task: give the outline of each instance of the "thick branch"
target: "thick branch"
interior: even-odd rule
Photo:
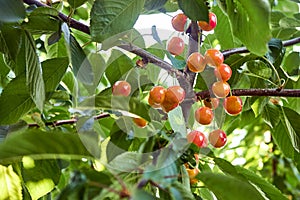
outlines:
[[[280,90],[276,89],[233,89],[232,91],[231,89],[232,95],[239,96],[272,96],[291,97],[300,97],[300,89],[284,89]],[[198,98],[203,99],[212,97],[210,91],[206,90],[207,91],[198,92],[196,95]]]

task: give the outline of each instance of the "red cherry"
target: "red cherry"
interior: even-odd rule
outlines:
[[[229,94],[230,90],[230,85],[226,82],[222,81],[218,81],[218,82],[213,83],[212,88],[212,90],[214,94],[217,98],[224,98]]]
[[[187,136],[187,140],[189,143],[193,143],[199,147],[200,148],[208,147],[207,146],[208,142],[206,137],[202,132],[195,130],[191,131]]]
[[[183,32],[185,27],[185,25],[187,21],[187,16],[182,13],[180,13],[176,15],[172,18],[171,23],[173,27],[176,31]]]
[[[209,134],[208,140],[209,139],[210,144],[216,148],[218,148],[223,147],[226,143],[227,139],[227,135],[226,134],[223,130],[218,129],[213,131]]]
[[[201,124],[203,125],[207,125],[210,124],[213,119],[214,115],[212,110],[210,108],[203,106],[205,107],[202,107],[198,108],[195,112],[195,120]]]
[[[187,61],[187,65],[190,71],[194,72],[196,73],[201,72],[205,69],[206,63],[204,56],[200,53],[199,52],[195,52],[193,53],[188,57]]]
[[[203,21],[198,21],[198,24],[200,28],[204,31],[210,31],[214,29],[216,27],[217,23],[217,19],[216,15],[212,12],[209,12],[209,22]]]
[[[184,50],[185,45],[183,40],[179,37],[172,37],[170,41],[168,42],[167,49],[171,54],[176,55],[180,55]]]
[[[227,114],[234,116],[240,114],[242,111],[243,103],[241,98],[237,96],[230,96],[226,98],[225,99],[223,103],[223,106]]]
[[[222,64],[224,60],[224,56],[223,55],[219,50],[215,49],[208,49],[205,53],[205,59],[208,65],[213,66],[218,66]]]
[[[215,76],[219,79],[218,80],[228,81],[230,78],[232,74],[232,71],[230,66],[226,64],[223,63],[221,64],[215,68],[214,72]]]
[[[112,88],[112,94],[116,96],[129,96],[129,95],[131,92],[131,85],[126,81],[119,81],[115,82]]]
[[[210,108],[212,109],[216,109],[219,105],[219,99],[217,98],[207,98],[203,100],[203,102],[205,106]]]

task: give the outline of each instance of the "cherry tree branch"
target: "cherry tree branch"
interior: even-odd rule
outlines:
[[[240,48],[236,48],[225,50],[222,51],[224,57],[226,58],[230,56],[230,55],[242,53],[247,53],[250,51],[245,47],[238,47]],[[288,40],[282,42],[284,47],[289,46],[291,46],[295,44],[300,43],[300,37],[296,37],[298,38],[295,38]]]
[[[73,118],[71,119],[64,120],[60,120],[53,122],[46,122],[45,125],[48,126],[59,126],[69,124],[73,124],[77,123],[78,119],[77,118]],[[94,120],[97,120],[108,117],[111,115],[107,113],[102,113],[104,114],[101,114],[94,116]],[[28,124],[28,127],[38,127],[40,126],[36,123],[31,123],[33,124]]]
[[[232,95],[239,96],[272,96],[291,97],[300,97],[300,89],[280,89],[282,90],[276,89],[234,89],[232,90],[231,91]],[[207,91],[202,91],[197,93],[196,95],[199,99],[203,99],[213,97],[210,91],[206,90]]]

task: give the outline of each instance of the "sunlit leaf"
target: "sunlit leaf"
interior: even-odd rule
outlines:
[[[0,165],[0,178],[1,186],[0,184],[1,198],[4,199],[22,199],[22,189],[20,177],[15,173],[11,165],[7,167]]]

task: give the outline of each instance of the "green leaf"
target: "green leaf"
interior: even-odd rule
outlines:
[[[182,70],[184,69],[186,65],[186,61],[183,59],[177,59],[177,58],[172,56],[169,52],[166,52],[166,54],[168,58],[168,60],[169,58],[171,62],[173,67],[176,69]]]
[[[111,84],[112,85],[117,81],[123,78],[121,77],[128,72],[128,71],[134,67],[134,64],[132,60],[126,55],[120,51],[118,50],[112,50],[111,56],[110,57],[107,63],[107,67],[105,71],[105,73],[107,77]]]
[[[190,1],[182,0],[178,0],[178,4],[180,8],[185,14],[187,16],[192,20],[197,21],[208,21],[208,8],[204,0],[188,0]]]
[[[141,48],[145,48],[145,42],[140,32],[139,32],[135,29],[132,29],[113,35],[102,42],[101,49],[103,50],[107,50],[115,46],[121,45],[125,43],[128,44],[132,44],[136,46]]]
[[[94,78],[92,67],[85,53],[78,42],[77,42],[76,38],[72,35],[70,33],[69,27],[64,22],[61,27],[62,27],[62,32],[64,33],[64,37],[72,66],[73,71],[75,76],[83,83],[88,85],[92,85]]]
[[[268,43],[269,49],[268,54],[267,52],[266,56],[271,63],[277,68],[279,68],[283,59],[283,58],[285,54],[285,49],[281,40],[272,38]]]
[[[291,52],[290,54],[285,57],[282,68],[286,71],[292,80],[297,81],[298,81],[299,77],[299,69],[300,57],[300,53],[298,52]]]
[[[134,152],[124,152],[124,153],[117,155],[116,156],[113,160],[108,163],[107,167],[111,169],[112,171],[117,172],[134,172],[141,168],[143,163],[142,162],[142,153]]]
[[[32,109],[35,105],[30,96],[28,89],[26,85],[26,80],[25,73],[17,77],[10,82],[5,88],[2,93],[0,97],[0,124],[11,124],[16,122],[24,115]],[[68,62],[67,58],[58,58],[56,59],[47,60],[42,63],[42,67],[44,72],[43,77],[45,81],[46,92],[48,93],[48,99],[50,96],[49,92],[53,92],[59,83],[65,72],[68,66]]]
[[[260,188],[263,193],[271,200],[287,200],[287,198],[282,194],[280,190],[275,187],[275,186],[268,182],[263,178],[259,176],[253,172],[247,169],[243,168],[239,166],[234,166],[229,162],[225,160],[219,158],[215,158],[214,160],[215,162],[221,169],[225,173],[235,177],[253,184]]]
[[[231,30],[231,24],[230,24],[228,16],[223,13],[220,7],[216,6],[215,5],[212,9],[212,11],[216,14],[218,23],[214,31],[216,37],[220,43],[222,49],[229,49],[235,47],[235,44],[234,37]]]
[[[180,106],[177,107],[169,112],[168,113],[168,118],[171,126],[174,131],[180,133],[181,137],[185,138],[186,136],[186,130],[185,121],[183,115],[182,110]]]
[[[280,18],[279,24],[281,27],[286,28],[295,28],[300,27],[300,20],[293,18],[286,17],[281,19]]]
[[[106,147],[106,154],[107,160],[108,162],[112,161],[115,157],[127,151],[132,142],[132,141],[129,135],[127,133],[126,134],[127,130],[125,130],[126,132],[124,132],[121,127],[126,127],[126,123],[124,119],[122,118],[115,122],[110,132],[110,139]]]
[[[33,34],[43,34],[55,32],[55,31],[59,31],[60,27],[60,22],[57,18],[58,16],[58,12],[56,9],[48,7],[40,7],[35,9],[30,13],[30,14],[28,18],[28,22],[23,22],[23,26]]]
[[[185,187],[180,183],[176,181],[176,182],[173,183],[170,189],[171,194],[173,198],[173,199],[178,200],[193,200],[195,199],[189,188]]]
[[[278,107],[277,107],[274,105],[270,103],[268,103],[264,106],[262,116],[265,122],[266,123],[272,128],[276,127],[276,126],[279,122],[280,119],[278,118],[279,114],[279,112]]]
[[[47,93],[47,99],[51,98],[49,93],[53,92],[56,89],[64,75],[69,65],[69,61],[67,57],[59,57],[61,58],[56,58],[45,60],[42,64],[43,72],[43,76],[45,83],[45,89]]]
[[[96,0],[93,5],[91,12],[91,32],[92,40],[97,42],[101,42],[107,38],[127,30],[131,29],[135,23],[140,13],[144,6],[145,0],[125,0],[121,1],[107,0]]]
[[[36,52],[35,43],[31,35],[27,32],[26,31],[24,36],[22,44],[21,51],[25,51],[25,57],[21,57],[26,60],[23,61],[25,63],[26,71],[26,85],[28,86],[30,95],[33,101],[36,105],[38,109],[42,111],[43,109],[45,98],[45,87],[43,78],[42,73],[42,69]]]
[[[241,200],[239,199],[247,200],[251,200],[255,199],[257,200],[261,200],[265,199],[261,195],[256,189],[253,185],[246,181],[243,181],[238,178],[237,178],[230,176],[226,176],[222,174],[211,173],[207,172],[204,172],[199,174],[199,176],[197,176],[205,185],[207,187],[215,194],[218,199],[223,200]]]
[[[258,77],[262,78],[263,79],[269,79],[272,75],[272,69],[269,67],[263,62],[259,60],[251,60],[246,63],[247,67],[247,68],[250,72]]]
[[[32,158],[28,157],[24,157],[22,161],[23,166],[22,167],[22,171],[23,181],[24,181],[32,199],[37,199],[45,195],[53,190],[56,184],[57,185],[58,184],[61,174],[61,169],[60,169],[56,160],[33,160]]]
[[[272,135],[276,143],[279,147],[285,156],[294,159],[296,156],[296,154],[299,155],[299,140],[300,136],[299,135],[299,130],[300,128],[299,123],[297,119],[299,119],[299,114],[291,109],[286,107],[281,107],[281,109],[279,109],[279,118],[280,120],[278,124],[275,128],[276,129],[272,129]]]
[[[17,61],[16,60],[20,50],[22,41],[22,35],[23,33],[21,29],[13,27],[14,26],[5,25],[1,27],[0,38],[1,51],[5,54],[6,54],[8,60],[13,62],[14,65]],[[19,71],[15,71],[14,66],[11,64],[9,64],[11,69],[14,70],[16,74],[17,74],[21,73]],[[24,71],[23,69],[22,73]]]
[[[145,0],[145,4],[144,6],[146,10],[156,10],[161,8],[166,4],[167,0],[147,0],[146,2]]]
[[[67,57],[68,57],[68,54],[65,42],[64,37],[60,37],[58,41],[57,41],[53,44],[49,44],[50,37],[47,37],[47,40],[45,40],[49,42],[45,42],[45,48],[47,53],[47,57],[50,58]]]
[[[87,0],[68,0],[68,2],[72,8],[76,8],[84,4]]]
[[[19,177],[14,171],[11,165],[7,167],[0,165],[0,178],[1,186],[0,184],[1,198],[4,199],[22,199],[22,190],[21,181]]]
[[[135,189],[131,197],[132,199],[133,200],[142,200],[140,199],[147,200],[152,200],[157,198],[144,190],[140,189]]]
[[[267,44],[271,38],[270,23],[270,15],[271,9],[268,1],[264,0],[249,1],[241,0],[234,1],[232,0],[226,0],[227,10],[226,10],[232,25],[233,33],[247,48],[251,52],[260,56],[262,56],[268,51]]]
[[[25,114],[35,106],[35,105],[29,94],[28,87],[27,89],[26,83],[26,79],[25,74],[21,75],[20,75],[11,81],[5,88],[2,93],[0,97],[0,124],[11,124],[16,122]]]
[[[5,22],[16,22],[20,20],[25,18],[25,8],[23,2],[18,0],[9,0],[11,1],[4,0],[0,0],[0,21]]]
[[[285,129],[287,133],[288,133],[293,146],[295,150],[299,153],[300,153],[300,125],[298,120],[300,117],[300,116],[298,113],[291,109],[286,107],[282,107],[283,111],[282,109],[283,114],[281,119],[284,123]]]
[[[23,156],[29,156],[34,159],[52,159],[61,158],[82,159],[82,157],[90,157],[90,154],[83,145],[78,135],[73,133],[65,133],[58,131],[48,132],[44,132],[40,130],[26,130],[23,132],[14,134],[6,138],[4,142],[0,144],[0,163],[9,163],[18,161],[22,161],[21,160]]]

